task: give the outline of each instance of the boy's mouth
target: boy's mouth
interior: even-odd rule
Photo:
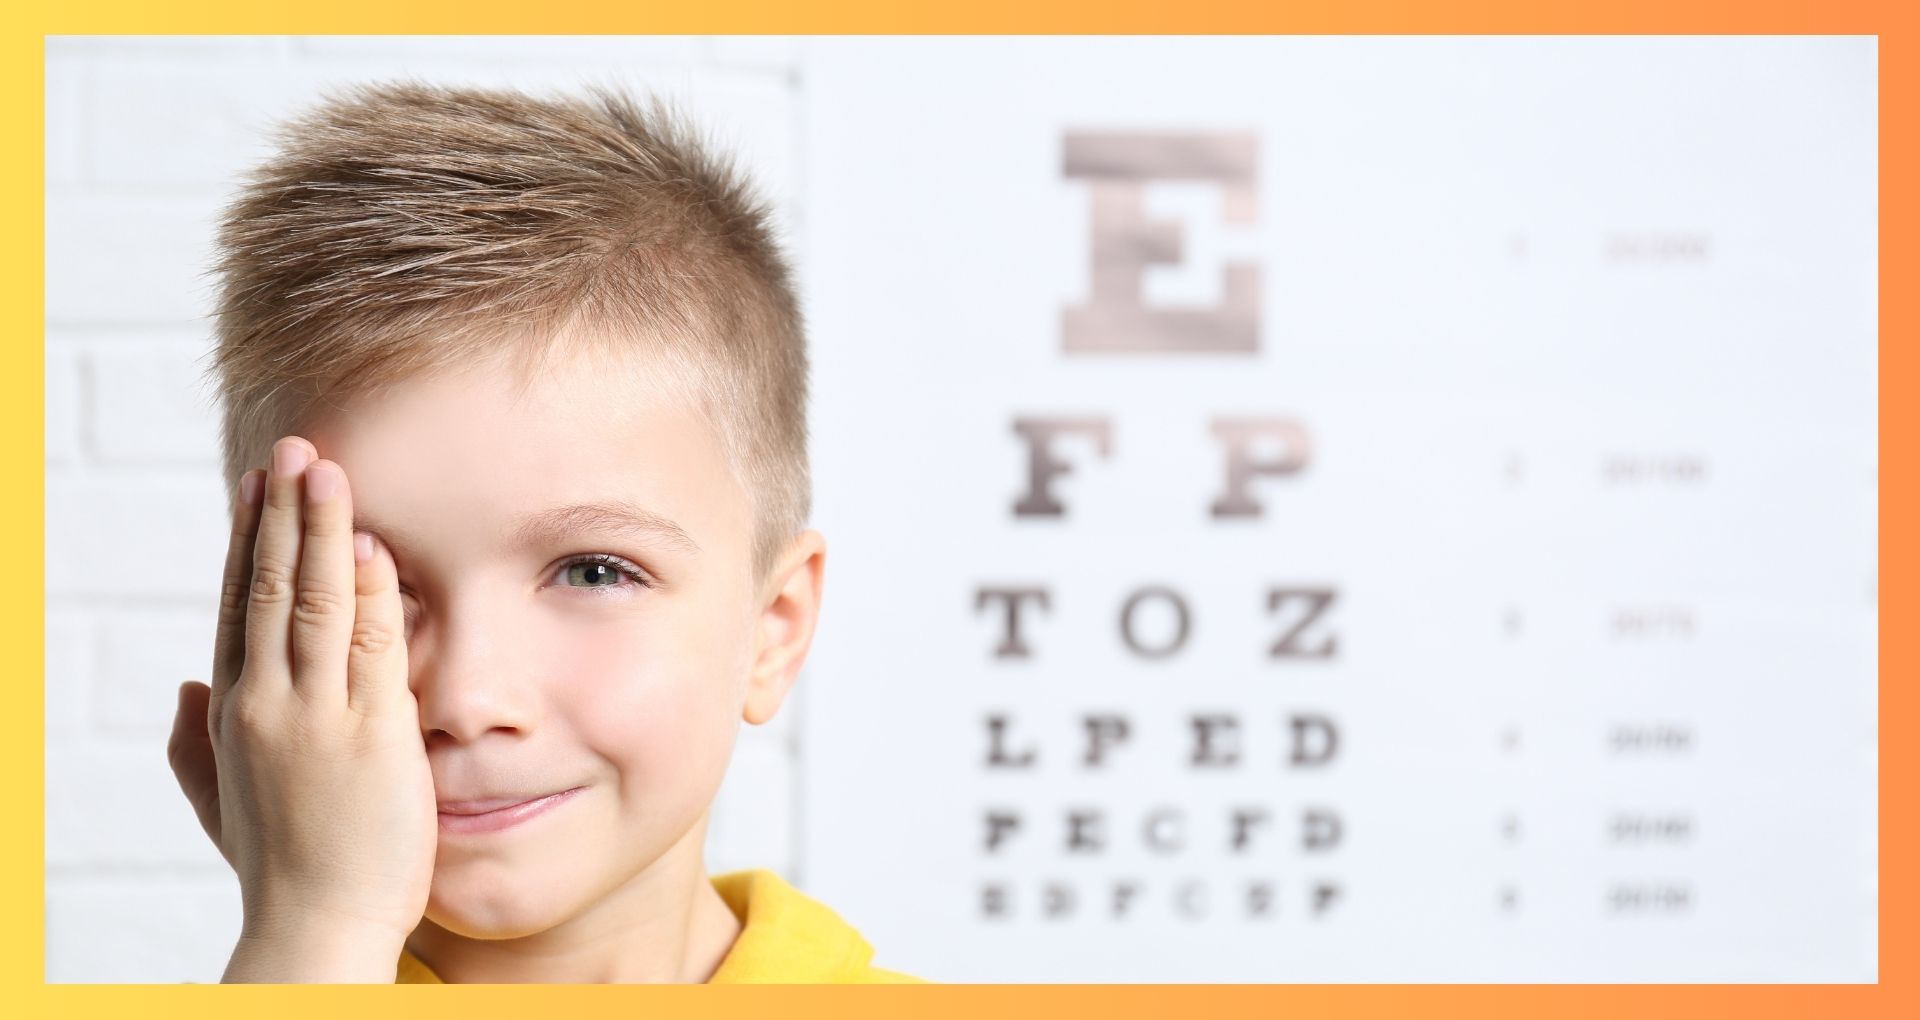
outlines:
[[[442,814],[465,816],[484,814],[570,792],[575,788],[560,791],[457,800],[442,800],[438,802],[438,811]]]
[[[438,815],[439,827],[444,834],[469,833],[489,833],[513,827],[542,814],[570,799],[585,787],[576,787],[559,792],[531,797],[516,796],[460,801],[441,802]]]

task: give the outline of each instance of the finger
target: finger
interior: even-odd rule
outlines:
[[[246,646],[243,673],[246,681],[283,689],[291,685],[290,615],[295,594],[302,533],[302,472],[318,452],[305,440],[289,436],[275,443],[253,550],[253,565],[245,626]]]
[[[349,704],[364,711],[387,703],[408,689],[404,611],[399,594],[396,566],[386,545],[367,533],[355,534],[357,571],[355,617],[348,659]]]
[[[356,569],[353,550],[351,497],[346,473],[337,463],[322,458],[308,464],[304,478],[304,520],[299,571],[291,622],[293,689],[312,699],[328,699],[340,704],[348,700],[344,679],[356,612]]]
[[[224,857],[225,851],[222,843],[216,760],[208,730],[210,687],[190,680],[180,686],[176,715],[167,750],[169,762],[183,791],[207,834]]]
[[[245,619],[252,574],[253,548],[266,472],[254,468],[244,473],[240,481],[237,500],[233,510],[229,544],[224,568],[213,662],[211,697],[223,696],[238,677],[245,651]]]

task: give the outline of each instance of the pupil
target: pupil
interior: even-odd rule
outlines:
[[[604,564],[594,563],[580,565],[597,579],[600,574],[611,572],[611,568]]]

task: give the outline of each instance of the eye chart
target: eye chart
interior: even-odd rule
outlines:
[[[809,39],[800,259],[814,351],[815,523],[829,539],[824,615],[793,704],[802,717],[800,880],[867,933],[889,965],[949,982],[1873,981],[1876,976],[1877,50],[1869,38],[991,38]]]

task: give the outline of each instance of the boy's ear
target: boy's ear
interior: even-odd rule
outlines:
[[[816,625],[822,597],[825,554],[825,537],[813,528],[799,533],[770,573],[767,585],[770,591],[757,619],[754,652],[743,716],[748,723],[760,726],[776,714],[804,662]]]

